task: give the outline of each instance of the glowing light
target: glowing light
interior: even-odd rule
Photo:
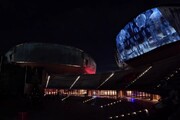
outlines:
[[[82,102],[84,103],[88,102],[96,98],[97,97],[93,97],[84,101]]]
[[[153,67],[151,66],[149,67],[142,73],[134,80],[129,84],[126,86],[126,88],[133,84],[135,82],[145,74]]]
[[[131,113],[134,115],[136,115],[136,112]]]
[[[113,77],[114,73],[112,73],[106,80],[101,83],[98,87],[99,88],[104,84],[112,77]]]
[[[135,102],[135,99],[133,98],[130,99],[131,102]]]
[[[69,95],[67,96],[60,100],[63,101],[70,97]]]
[[[95,74],[96,73],[96,69],[93,69],[89,67],[85,67],[85,70],[86,74]]]
[[[50,77],[49,75],[46,82],[46,88],[47,88],[49,83]]]
[[[127,96],[131,96],[132,92],[133,91],[127,91],[126,94],[127,92]]]
[[[149,112],[147,109],[146,109],[143,110],[145,111],[148,116]]]
[[[162,86],[160,85],[160,84],[156,86],[158,87]]]
[[[97,96],[92,96],[93,98],[97,98]]]
[[[80,77],[79,75],[70,87],[69,89],[71,89],[79,79]]]

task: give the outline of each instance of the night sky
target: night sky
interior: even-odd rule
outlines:
[[[83,3],[81,2],[75,2],[69,1],[56,3],[54,2],[10,2],[9,0],[0,1],[0,41],[1,39],[0,48],[0,53],[4,53],[10,48],[17,44],[28,42],[44,42],[61,44],[76,47],[83,50],[91,56],[96,61],[97,65],[97,72],[101,72],[118,69],[115,60],[116,43],[115,42],[116,36],[121,29],[130,21],[139,14],[150,8],[155,7],[162,5],[174,5],[179,4],[178,0],[171,0],[164,2],[166,0],[156,0],[149,2],[146,0],[131,0],[131,2],[128,0],[121,0],[118,2],[93,2],[87,1]]]

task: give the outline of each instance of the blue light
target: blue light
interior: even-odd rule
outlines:
[[[131,97],[130,102],[134,102],[133,103],[136,101],[134,100],[136,99],[132,98]]]

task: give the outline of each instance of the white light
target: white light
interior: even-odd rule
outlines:
[[[175,76],[173,75],[175,74],[171,74],[171,77]]]
[[[112,117],[109,117],[109,119],[112,119]]]
[[[94,96],[90,99],[94,99],[98,97],[97,96]]]
[[[145,114],[149,114],[149,111],[146,109],[143,110],[147,113]]]
[[[135,82],[145,74],[153,67],[151,66],[149,67],[136,78],[129,84],[126,86],[126,88],[133,84]]]
[[[136,112],[131,113],[135,115],[136,115]]]
[[[71,96],[67,96],[62,99],[61,100],[63,101],[67,99],[67,98]]]
[[[103,106],[100,107],[103,108]]]
[[[112,77],[113,77],[114,73],[112,73],[109,77],[98,86],[98,89],[100,87],[104,84]]]
[[[121,117],[124,117],[124,114],[122,114]]]
[[[130,115],[130,113],[126,114],[129,115]]]
[[[84,103],[87,102],[88,102],[96,98],[97,97],[92,97],[92,98],[85,100]]]
[[[118,118],[120,116],[115,116],[115,118]]]
[[[49,75],[46,82],[46,88],[47,88],[49,83],[50,77]]]
[[[70,87],[69,89],[71,89],[79,79],[80,77],[79,75]]]

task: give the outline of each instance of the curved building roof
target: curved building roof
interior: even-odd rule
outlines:
[[[151,51],[167,44],[175,42],[180,40],[179,32],[180,31],[176,29],[179,28],[177,24],[176,26],[177,19],[179,19],[180,18],[174,19],[173,15],[180,9],[177,7],[159,7],[157,8],[153,8],[146,11],[140,14],[136,17],[130,22],[122,29],[121,29],[116,38],[117,53],[119,65],[121,67],[123,67],[123,63],[127,61],[142,55]]]
[[[79,49],[73,47],[62,45],[57,44],[41,43],[26,43],[18,45],[17,45],[8,51],[6,54],[8,62],[12,63],[21,64],[19,65],[34,66],[45,67],[47,71],[50,71],[54,73],[59,73],[60,71],[63,72],[63,71],[67,73],[74,69],[72,72],[83,73],[95,73],[96,69],[96,64],[94,60],[87,54],[83,51]],[[88,71],[85,70],[89,67]]]

